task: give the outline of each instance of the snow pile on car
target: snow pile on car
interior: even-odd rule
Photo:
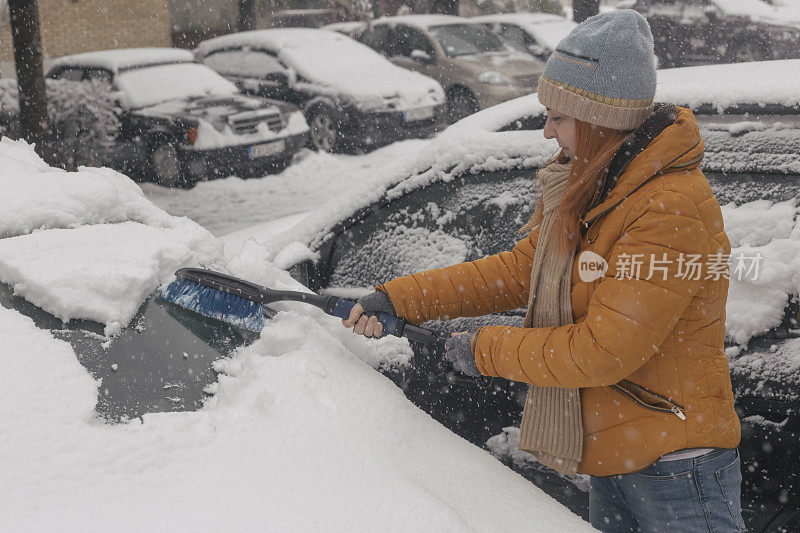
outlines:
[[[764,199],[736,206],[730,203],[722,206],[725,227],[732,246],[730,262],[730,282],[726,312],[726,335],[727,339],[745,347],[752,337],[781,325],[785,308],[790,297],[796,297],[800,291],[800,226],[796,222],[798,211],[794,201],[773,203]]]
[[[152,204],[137,185],[125,176],[109,169],[81,168],[75,173],[49,167],[25,142],[3,138],[0,144],[0,281],[12,286],[17,294],[63,320],[76,318],[93,320],[105,324],[110,335],[128,323],[146,297],[182,266],[216,263],[223,257],[221,246],[209,232],[188,219],[173,217]]]
[[[743,104],[764,106],[771,105],[780,105],[790,107],[800,107],[800,92],[796,89],[800,81],[800,59],[737,63],[731,64],[706,65],[699,67],[687,67],[659,70],[656,100],[691,107],[695,109],[705,104],[710,104],[720,113],[729,107]],[[708,80],[714,80],[714,84],[709,84]]]
[[[535,523],[539,531],[590,531],[589,525],[478,448],[457,437],[409,402],[392,382],[372,369],[378,359],[412,355],[407,342],[396,338],[369,340],[342,327],[339,320],[303,303],[277,304],[278,315],[267,323],[258,341],[213,365],[220,378],[207,391],[214,394],[198,412],[152,413],[121,424],[106,424],[96,418],[94,406],[104,387],[79,364],[74,348],[17,311],[0,306],[0,387],[4,399],[0,404],[0,471],[15,484],[4,500],[3,527],[9,530],[123,531],[291,531],[404,531],[525,530]],[[72,314],[83,304],[92,318],[116,305],[140,304],[147,290],[167,278],[173,264],[218,258],[219,242],[192,222],[167,215],[142,200],[122,175],[103,170],[81,169],[77,174],[53,170],[41,162],[28,145],[2,140],[0,152],[0,199],[16,196],[13,207],[26,224],[17,224],[13,235],[0,239],[0,279],[48,310],[73,302],[63,313]],[[250,241],[225,266],[238,275],[278,288],[296,288],[287,273],[268,263],[266,249]],[[52,189],[31,185],[51,178]],[[37,198],[45,211],[37,214]]]
[[[0,307],[0,356],[5,364],[0,384],[6,398],[0,407],[4,437],[0,443],[0,466],[15,486],[5,499],[4,525],[10,530],[140,531],[144,529],[179,531],[384,531],[454,531],[525,530],[535,523],[538,531],[591,531],[589,525],[478,448],[457,437],[412,405],[394,384],[355,358],[342,338],[359,339],[335,321],[323,324],[311,317],[286,312],[269,322],[260,340],[239,355],[215,365],[220,375],[215,397],[201,411],[151,414],[127,424],[109,426],[90,420],[98,386],[75,359],[68,344],[54,339],[20,314]]]

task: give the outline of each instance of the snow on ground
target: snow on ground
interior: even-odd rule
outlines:
[[[368,340],[342,327],[340,321],[302,303],[281,305],[256,342],[214,365],[219,377],[205,406],[196,412],[151,413],[127,423],[109,424],[96,418],[94,408],[101,383],[91,377],[70,344],[57,339],[18,312],[0,306],[0,358],[4,370],[0,378],[0,472],[10,489],[0,501],[0,529],[11,531],[422,531],[528,531],[590,531],[590,526],[482,450],[457,437],[409,402],[393,383],[373,369],[383,361],[409,359],[410,347],[401,339]],[[158,280],[163,266],[187,252],[190,257],[217,258],[222,244],[191,222],[151,212],[163,225],[120,219],[110,222],[102,207],[107,197],[99,194],[91,204],[92,179],[116,174],[60,173],[64,188],[41,189],[38,201],[48,207],[70,187],[93,214],[80,225],[55,208],[47,217],[37,212],[37,202],[16,203],[17,214],[45,229],[0,239],[0,281],[10,272],[25,278],[14,286],[24,298],[45,294],[39,304],[73,316],[79,304],[106,302],[108,313],[123,292],[139,301]],[[292,285],[288,275],[265,260],[266,253],[259,244],[249,240],[229,262],[230,271],[264,284]],[[14,167],[28,178],[47,171],[25,143],[3,144],[0,168],[13,158],[30,163]],[[0,178],[1,198],[13,195],[23,176],[6,171]],[[118,197],[120,212],[141,198],[139,191]],[[83,281],[77,266],[86,268]]]
[[[351,189],[365,187],[373,178],[380,178],[386,167],[398,160],[413,160],[420,149],[431,141],[425,140],[405,140],[362,155],[331,154],[307,150],[302,152],[298,161],[279,174],[249,179],[233,177],[199,183],[191,190],[176,190],[149,183],[140,183],[141,187],[151,201],[169,213],[190,218],[218,236],[291,215],[315,210],[330,199]]]

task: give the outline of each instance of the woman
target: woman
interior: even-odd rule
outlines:
[[[568,475],[579,471],[591,475],[590,514],[592,525],[604,531],[744,531],[740,508],[739,422],[734,409],[728,365],[723,349],[729,245],[718,203],[699,167],[704,145],[690,110],[653,102],[656,84],[652,35],[645,19],[632,10],[619,10],[589,18],[565,37],[547,63],[537,93],[549,111],[543,135],[557,140],[561,150],[556,159],[538,171],[543,195],[526,229],[530,232],[512,250],[471,262],[402,277],[385,283],[360,301],[344,324],[367,336],[381,336],[381,326],[363,310],[393,312],[412,322],[479,315],[528,306],[523,327],[490,326],[452,336],[446,343],[446,358],[466,374],[502,377],[531,384],[522,418],[519,448],[533,453],[540,462]]]

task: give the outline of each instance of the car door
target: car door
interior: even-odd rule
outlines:
[[[706,149],[702,168],[722,209],[727,233],[732,244],[731,284],[728,296],[729,317],[726,322],[730,333],[749,326],[771,306],[776,312],[777,323],[767,331],[754,336],[743,347],[729,340],[726,344],[736,405],[742,424],[742,437],[739,447],[743,465],[742,512],[749,531],[796,531],[800,520],[800,398],[797,392],[800,387],[800,336],[797,294],[789,291],[781,293],[777,279],[764,285],[757,276],[772,276],[784,270],[795,276],[796,263],[769,251],[786,247],[788,255],[800,236],[795,205],[800,194],[800,117],[796,109],[773,109],[755,105],[738,110],[741,114],[696,114]],[[756,259],[760,254],[764,255],[752,271],[737,270],[746,258]]]
[[[393,46],[390,57],[393,63],[399,66],[420,72],[435,79],[443,84],[444,75],[438,61],[434,47],[425,33],[418,29],[405,24],[399,24],[394,27]]]

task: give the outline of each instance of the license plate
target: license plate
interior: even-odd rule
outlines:
[[[434,106],[427,106],[425,107],[421,107],[408,110],[404,112],[404,120],[407,122],[423,120],[428,119],[434,116]]]
[[[254,159],[274,155],[281,153],[285,150],[285,140],[280,140],[280,141],[250,146],[248,150],[249,156]]]

